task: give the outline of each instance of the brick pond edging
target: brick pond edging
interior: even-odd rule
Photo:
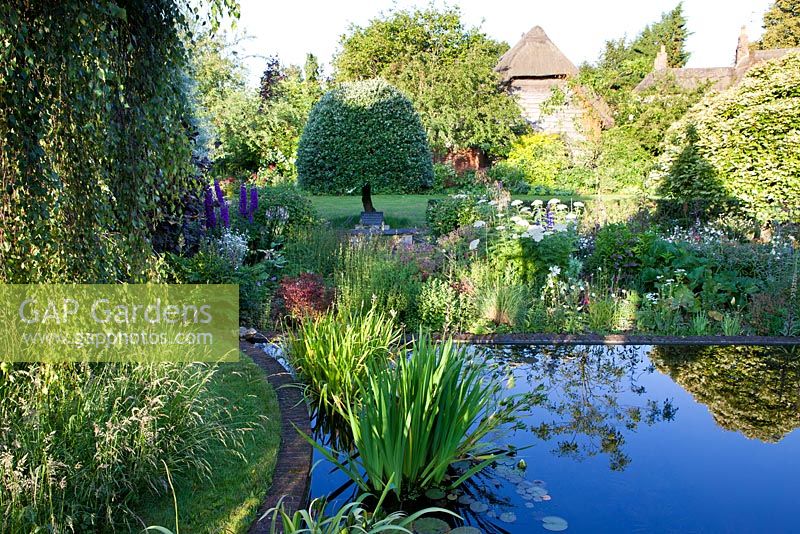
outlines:
[[[282,498],[284,509],[290,515],[307,505],[309,489],[309,477],[312,464],[312,446],[293,428],[296,426],[309,436],[311,431],[307,405],[299,388],[290,386],[296,382],[290,373],[276,360],[250,342],[240,342],[240,348],[265,372],[267,380],[275,390],[281,415],[281,440],[271,485],[264,500],[258,510],[255,520],[248,530],[249,534],[269,534],[271,526],[271,515],[259,520],[269,509],[275,507]],[[276,525],[276,532],[282,532],[280,525]]]

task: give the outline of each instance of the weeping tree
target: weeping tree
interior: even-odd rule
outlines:
[[[0,5],[0,139],[0,281],[12,282],[61,281],[104,282],[143,280],[151,260],[153,231],[160,222],[181,216],[183,198],[195,184],[191,163],[193,127],[188,87],[186,46],[201,11],[179,0],[116,0],[45,2],[13,0]],[[235,0],[212,0],[206,11],[213,25],[225,11],[237,15]]]

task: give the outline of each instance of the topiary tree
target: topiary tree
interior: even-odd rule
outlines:
[[[416,192],[433,184],[432,161],[426,135],[416,111],[408,98],[384,80],[374,79],[365,81],[345,83],[325,94],[312,110],[300,140],[297,156],[298,181],[309,192],[339,194],[360,190],[365,183],[370,183],[374,193]]]
[[[800,142],[800,54],[794,53],[753,67],[741,83],[721,93],[708,95],[671,128],[664,151],[659,161],[657,179],[666,180],[689,146],[693,158],[705,160],[712,168],[728,196],[739,201],[744,211],[764,225],[772,221],[800,221]],[[696,138],[689,134],[688,125],[694,125]],[[692,176],[684,176],[685,184]]]

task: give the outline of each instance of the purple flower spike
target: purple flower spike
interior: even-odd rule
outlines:
[[[228,229],[230,226],[229,207],[227,202],[223,200],[220,207],[220,214],[223,226]]]
[[[216,227],[216,217],[214,207],[214,202],[211,189],[207,186],[205,190],[204,206],[205,210],[206,228],[210,230]]]
[[[547,228],[552,229],[554,226],[554,212],[548,209],[547,213],[546,214],[546,224]]]
[[[220,205],[224,203],[225,199],[218,180],[214,180],[214,187],[216,194],[217,200]]]
[[[239,205],[239,214],[244,218],[248,217],[247,200],[247,188],[243,183],[240,188]]]
[[[256,213],[258,206],[258,191],[256,187],[253,187],[250,191],[250,203],[249,216],[249,220],[252,224],[254,218],[254,214]]]

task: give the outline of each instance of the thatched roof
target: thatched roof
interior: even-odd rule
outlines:
[[[656,70],[650,73],[635,87],[634,91],[639,92],[648,89],[661,80],[670,80],[680,87],[690,90],[695,89],[703,85],[709,84],[715,90],[724,90],[737,82],[739,78],[739,73],[735,67],[719,67],[717,68],[671,68]]]
[[[563,77],[577,74],[578,70],[575,66],[553,43],[540,26],[536,26],[524,35],[522,39],[502,56],[495,70],[502,73],[505,81],[509,81],[514,78],[545,77]]]

